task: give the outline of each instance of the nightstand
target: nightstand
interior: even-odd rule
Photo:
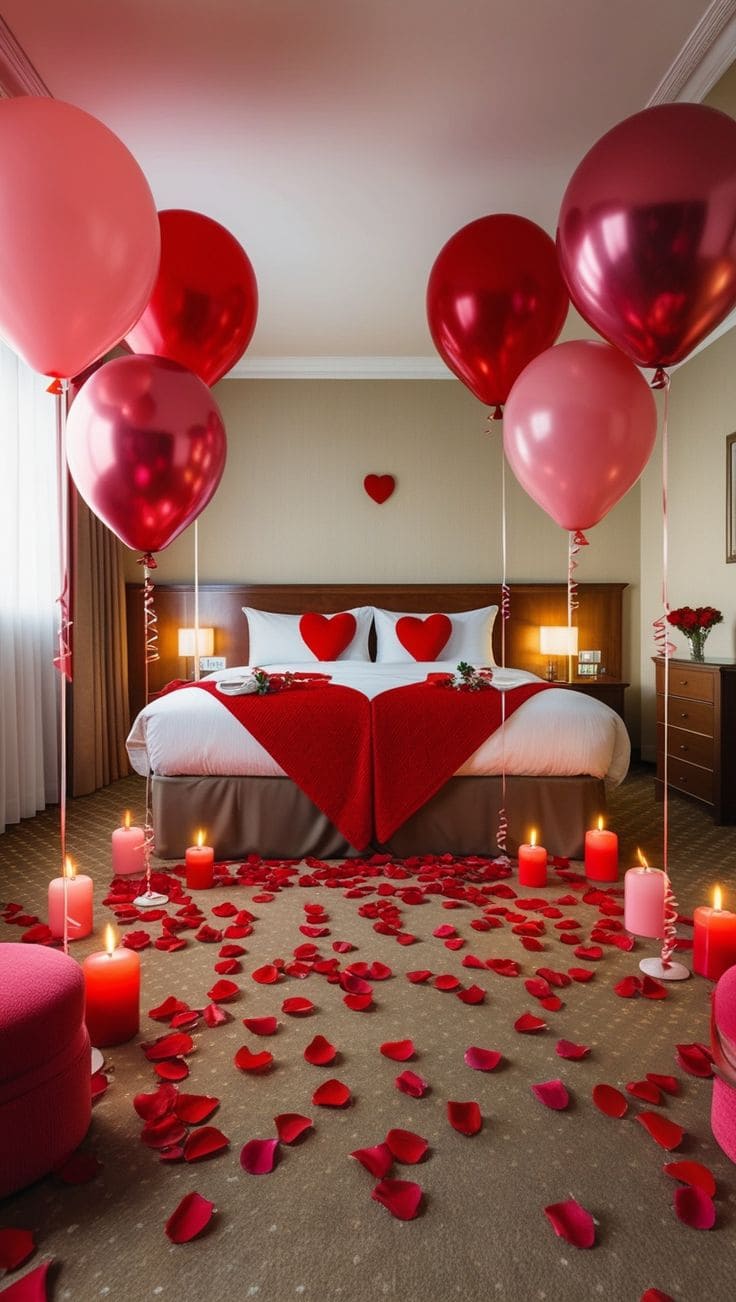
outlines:
[[[575,677],[572,682],[562,681],[555,681],[554,686],[566,688],[577,691],[601,701],[607,705],[624,719],[624,692],[630,683],[605,676]]]
[[[710,661],[703,663],[672,657],[669,664],[668,717],[668,786],[710,805],[717,823],[736,823],[736,662]],[[655,660],[657,701],[657,780],[661,785],[664,780],[664,739],[665,661],[657,656]]]

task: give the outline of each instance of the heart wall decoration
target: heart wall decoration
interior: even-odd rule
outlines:
[[[364,479],[364,487],[366,492],[376,503],[381,504],[385,502],[393,493],[395,488],[395,479],[393,475],[387,474],[380,474],[370,473]]]

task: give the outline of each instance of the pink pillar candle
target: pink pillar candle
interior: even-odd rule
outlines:
[[[211,888],[214,882],[214,849],[203,844],[205,833],[201,830],[197,835],[197,844],[186,849],[185,855],[186,889],[195,890]]]
[[[91,933],[93,928],[93,882],[90,876],[76,873],[71,862],[67,857],[64,874],[50,881],[48,892],[48,924],[52,934],[56,938],[64,937],[64,915],[66,906],[67,924],[67,939],[71,941],[85,937]]]
[[[130,824],[130,812],[126,810],[123,825],[112,832],[112,866],[113,874],[117,876],[130,875],[142,875],[145,869],[144,848],[144,832],[142,828]]]
[[[603,828],[603,820],[599,818],[597,828],[588,830],[585,836],[584,865],[586,877],[591,881],[608,882],[618,881],[618,836],[613,832]]]
[[[633,867],[626,872],[624,880],[624,926],[632,934],[644,937],[664,938],[666,875],[662,870],[645,867]]]
[[[85,1019],[92,1044],[98,1048],[124,1043],[135,1036],[139,1029],[140,987],[140,958],[136,952],[121,947],[115,948],[112,928],[108,928],[107,951],[94,953],[85,958],[83,963],[86,997]]]
[[[536,835],[533,830],[530,837],[530,842],[520,845],[518,851],[518,879],[521,886],[537,888],[547,886],[547,851],[545,847],[536,845]]]
[[[701,906],[694,910],[694,930],[693,971],[712,980],[718,980],[726,970],[736,964],[736,914],[721,908],[720,892],[716,887],[715,907]]]

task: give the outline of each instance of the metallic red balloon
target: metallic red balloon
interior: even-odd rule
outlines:
[[[134,353],[163,356],[179,362],[211,385],[227,373],[245,350],[252,337],[257,318],[258,294],[254,270],[243,248],[224,226],[203,214],[186,210],[167,210],[159,213],[161,237],[161,258],[158,276],[149,302],[138,322],[126,336],[126,342]]]
[[[566,319],[568,299],[552,239],[531,220],[512,214],[494,214],[475,220],[455,233],[441,250],[431,270],[427,291],[427,316],[435,347],[455,375],[485,404],[496,405],[504,403],[517,376],[536,355],[554,343]]]
[[[198,377],[175,362],[152,356],[125,356],[106,363],[85,381],[70,407],[66,433],[68,465],[76,487],[93,512],[130,548],[145,553],[162,550],[190,525],[214,496],[226,463],[226,436],[221,414],[207,386]]]
[[[642,366],[669,366],[685,359],[736,305],[736,122],[724,113],[699,104],[675,103],[649,108],[624,120],[600,139],[579,164],[568,185],[561,207],[557,239],[561,266],[574,306],[596,330]]]

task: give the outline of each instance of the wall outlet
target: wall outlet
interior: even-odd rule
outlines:
[[[226,668],[226,658],[217,656],[199,657],[199,667],[201,671],[212,671],[221,670]]]

